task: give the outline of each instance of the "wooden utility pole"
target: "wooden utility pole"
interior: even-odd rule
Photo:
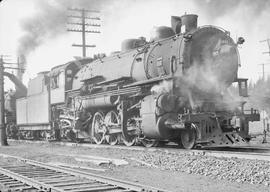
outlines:
[[[262,143],[266,143],[267,142],[266,139],[266,135],[265,120],[265,116],[264,112],[265,114],[265,110],[263,107],[262,111],[263,109],[263,139]],[[258,64],[262,66],[262,74],[263,84],[265,81],[265,65],[267,64],[263,63],[262,64]]]
[[[264,82],[265,80],[265,65],[269,65],[270,63],[261,63],[263,64],[258,64],[262,66],[262,78]]]
[[[74,19],[78,19],[81,21],[79,22],[68,22],[68,24],[72,25],[81,26],[81,29],[72,29],[68,28],[67,31],[74,32],[78,32],[82,33],[82,44],[74,44],[71,46],[78,47],[82,47],[82,56],[85,57],[86,57],[86,48],[92,47],[92,48],[97,46],[95,45],[87,45],[86,42],[86,33],[100,33],[100,31],[90,30],[86,30],[87,26],[98,27],[102,26],[99,24],[94,24],[85,22],[89,20],[94,20],[99,21],[100,19],[100,17],[90,17],[86,14],[91,13],[100,13],[99,11],[95,10],[77,9],[69,9],[70,11],[79,12],[80,14],[79,16],[75,15],[73,15],[67,16]]]
[[[8,145],[6,131],[5,113],[5,100],[4,83],[4,69],[19,70],[23,71],[25,70],[20,67],[5,66],[4,67],[5,63],[7,65],[17,65],[19,66],[19,60],[17,60],[17,63],[13,63],[7,62],[4,61],[4,57],[6,57],[9,55],[1,55],[0,58],[0,145],[2,146],[6,146]]]
[[[6,146],[8,145],[7,140],[6,132],[5,117],[5,108],[4,91],[4,65],[3,56],[1,56],[0,61],[0,130],[0,135],[1,143],[0,141],[1,146]]]
[[[264,116],[265,111],[263,107],[263,139],[262,143],[267,143],[266,134],[265,118],[265,114]],[[262,66],[262,74],[263,84],[265,81],[265,68],[264,70],[265,65],[269,65],[270,63],[260,63],[262,64],[258,64]],[[269,50],[268,52],[263,52],[263,54],[269,53],[270,55],[270,39],[266,39],[259,42],[263,42],[267,41],[268,46]]]
[[[264,134],[262,143],[267,143],[267,137],[266,139],[267,134],[265,133],[267,133],[265,127],[265,122],[264,113],[263,116],[263,120],[264,132],[263,130]],[[268,38],[259,42],[262,42],[260,43],[267,42],[268,47],[268,51],[267,52],[263,52],[263,54],[269,54],[270,56],[270,39]],[[263,82],[265,77],[264,76],[265,73],[264,70],[264,64],[262,64],[263,68]]]

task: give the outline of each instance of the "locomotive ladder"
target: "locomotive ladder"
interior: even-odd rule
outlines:
[[[16,164],[6,164],[2,162],[0,165],[0,192],[5,191],[9,192],[13,191],[54,192],[123,192],[161,192],[165,190],[156,189],[156,188],[145,186],[140,185],[136,183],[132,183],[127,181],[119,180],[98,175],[91,173],[64,167],[59,167],[52,165],[31,160],[21,158],[13,156],[5,155],[0,154],[0,156],[3,156],[11,158],[16,158]]]

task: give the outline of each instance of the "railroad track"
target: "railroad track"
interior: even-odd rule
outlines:
[[[166,192],[164,190],[129,182],[128,181],[118,180],[87,172],[75,169],[64,167],[59,167],[52,165],[40,162],[4,154],[0,154],[1,157],[14,159],[16,161],[11,164],[10,161],[0,163],[0,191],[12,191],[55,192],[124,192]]]
[[[181,153],[204,154],[204,155],[220,157],[234,157],[248,159],[266,160],[270,161],[270,147],[264,146],[248,145],[229,147],[204,148],[199,149],[195,149],[189,150],[177,148],[177,145],[167,145],[163,147],[158,147],[148,148],[141,146],[133,146],[129,147],[120,145],[112,146],[105,144],[99,145],[87,143],[81,143],[63,142],[50,142],[52,143],[58,145],[62,146],[77,147],[93,148],[100,149],[119,149],[124,150],[143,151],[147,151],[151,152],[155,151],[158,152]],[[41,141],[19,140],[9,140],[11,141],[20,143],[39,144],[46,144],[51,143],[46,141]]]
[[[227,147],[204,147],[204,148],[188,150],[179,148],[177,145],[168,145],[161,147],[155,147],[149,148],[142,146],[132,146],[128,147],[124,145],[117,145],[113,146],[106,144],[97,145],[97,144],[86,143],[64,142],[60,141],[56,141],[50,142],[42,140],[39,141],[35,140],[17,140],[9,139],[9,141],[17,143],[40,144],[48,144],[50,143],[62,146],[77,147],[93,148],[108,149],[122,149],[126,150],[143,151],[154,151],[158,150],[176,152],[189,151],[198,152],[228,152],[235,153],[233,152],[240,153],[252,153],[256,154],[261,153],[269,153],[270,155],[270,145],[268,146],[248,145],[243,145]]]

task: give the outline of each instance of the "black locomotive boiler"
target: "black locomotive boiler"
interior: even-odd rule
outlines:
[[[155,28],[155,35],[148,41],[144,38],[128,39],[123,42],[121,52],[113,52],[110,56],[98,55],[95,59],[87,58],[70,62],[54,68],[50,71],[41,73],[34,79],[29,82],[28,93],[27,97],[17,100],[17,124],[22,135],[39,135],[58,138],[81,139],[89,139],[98,144],[108,142],[111,146],[121,142],[128,146],[141,143],[148,147],[168,142],[175,142],[185,148],[192,148],[199,145],[215,146],[234,145],[250,140],[248,122],[259,120],[259,114],[254,110],[247,111],[243,109],[245,101],[241,98],[247,96],[247,79],[241,79],[237,77],[239,61],[238,45],[243,43],[244,39],[240,37],[236,43],[230,36],[229,32],[214,26],[205,26],[197,27],[197,15],[186,14],[180,17],[171,16],[171,27],[164,26]],[[229,93],[228,88],[234,81],[238,83],[240,95],[236,96]]]

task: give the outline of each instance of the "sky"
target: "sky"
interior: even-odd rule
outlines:
[[[261,52],[268,51],[268,47],[266,43],[260,43],[260,41],[270,37],[270,25],[268,25],[270,16],[270,0],[3,0],[0,4],[0,55],[5,54],[12,55],[11,62],[20,54],[25,54],[27,62],[24,77],[24,83],[28,82],[29,78],[33,78],[39,71],[48,71],[53,67],[67,62],[74,59],[74,56],[81,56],[81,49],[70,46],[74,43],[81,44],[81,37],[79,33],[75,33],[67,32],[66,29],[72,27],[66,24],[68,22],[67,15],[75,14],[67,11],[67,7],[92,9],[96,9],[101,11],[99,15],[93,14],[91,16],[101,16],[101,22],[90,21],[93,23],[101,23],[101,29],[89,28],[91,30],[100,30],[101,34],[87,34],[87,43],[92,44],[96,44],[97,48],[87,48],[87,55],[90,56],[97,53],[109,53],[120,49],[122,40],[129,38],[137,38],[143,36],[149,39],[151,35],[151,31],[154,26],[159,26],[163,25],[170,26],[170,18],[173,14],[180,16],[186,13],[198,14],[198,25],[214,25],[225,29],[230,32],[232,38],[236,39],[241,36],[245,38],[245,42],[239,49],[240,57],[242,66],[239,69],[239,77],[246,77],[255,82],[262,74],[262,70],[261,63],[270,63],[270,56]],[[265,65],[265,71],[270,73],[270,66]]]

